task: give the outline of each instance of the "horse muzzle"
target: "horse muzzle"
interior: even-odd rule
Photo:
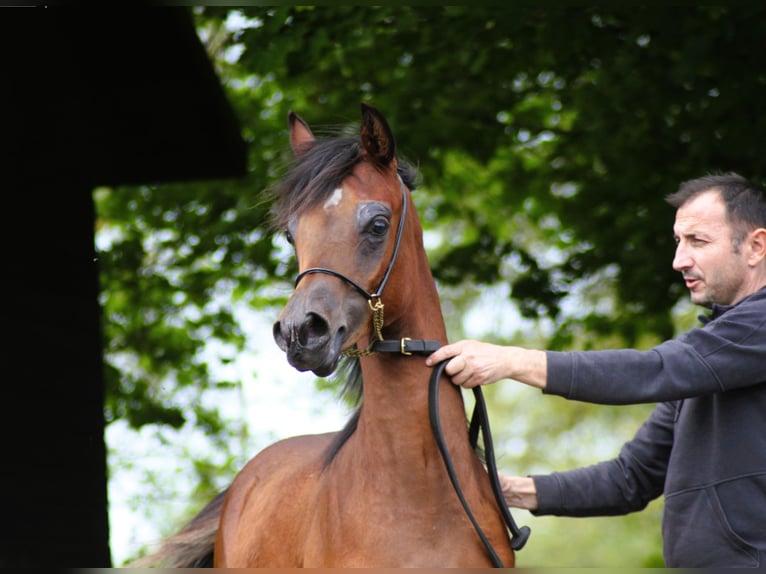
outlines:
[[[332,330],[329,325],[328,321],[316,313],[308,312],[298,321],[283,316],[273,324],[273,337],[279,348],[286,353],[289,364],[300,371],[311,371],[322,377],[330,375],[337,367],[345,339],[346,329],[342,326]]]

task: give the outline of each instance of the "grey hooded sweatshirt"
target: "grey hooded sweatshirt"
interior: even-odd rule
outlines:
[[[701,318],[704,325],[646,351],[618,350],[575,352],[547,352],[548,378],[545,393],[576,400],[602,404],[659,403],[631,440],[624,445],[616,459],[565,472],[534,476],[539,505],[536,515],[588,516],[624,514],[642,509],[652,500],[664,494],[663,531],[664,559],[667,567],[766,567],[766,287],[731,306],[713,306],[711,318]]]

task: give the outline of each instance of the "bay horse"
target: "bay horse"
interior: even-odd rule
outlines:
[[[298,114],[289,113],[289,132],[294,161],[275,189],[274,223],[294,247],[299,270],[294,291],[273,326],[273,337],[294,368],[324,377],[335,372],[342,358],[349,369],[347,386],[358,393],[359,405],[343,431],[287,438],[265,448],[247,463],[230,485],[179,533],[169,538],[163,550],[134,566],[170,559],[170,566],[261,567],[514,567],[515,553],[529,535],[508,524],[508,510],[493,485],[494,466],[487,468],[472,439],[461,391],[439,370],[428,369],[422,357],[448,341],[438,294],[423,245],[422,231],[410,194],[415,184],[416,169],[397,156],[393,134],[383,115],[374,107],[363,103],[359,136],[318,140]]]

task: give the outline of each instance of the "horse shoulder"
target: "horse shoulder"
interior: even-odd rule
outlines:
[[[223,505],[215,553],[216,567],[301,566],[307,519],[312,512],[326,451],[336,433],[290,437],[274,443],[254,456],[237,475],[231,485]]]

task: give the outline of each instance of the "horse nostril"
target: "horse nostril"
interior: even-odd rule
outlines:
[[[308,348],[321,344],[328,335],[329,331],[329,325],[325,319],[315,313],[308,313],[306,319],[301,326],[298,336],[299,342],[303,347]]]
[[[286,351],[288,347],[288,342],[285,335],[282,330],[282,325],[280,321],[276,321],[273,326],[273,337],[277,345],[282,351]]]

